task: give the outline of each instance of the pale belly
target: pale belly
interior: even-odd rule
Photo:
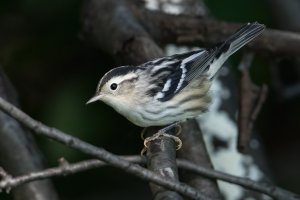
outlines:
[[[182,106],[184,105],[178,106],[164,106],[164,104],[156,104],[154,105],[142,107],[137,107],[134,109],[132,109],[124,115],[127,119],[133,123],[138,126],[144,127],[155,126],[162,126],[185,120],[187,119],[196,117],[202,113],[207,109],[207,105],[190,105]]]

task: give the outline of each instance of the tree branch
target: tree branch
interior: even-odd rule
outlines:
[[[57,129],[46,126],[40,122],[36,121],[26,114],[17,108],[0,97],[0,108],[5,112],[16,119],[22,124],[32,130],[36,133],[47,137],[92,156],[97,158],[108,163],[110,165],[122,169],[127,172],[144,180],[150,181],[157,184],[170,189],[178,192],[184,195],[193,199],[205,200],[209,200],[211,198],[206,197],[193,188],[183,183],[176,182],[168,180],[162,177],[151,171],[147,170],[143,168],[138,165],[131,163],[109,152],[102,148],[94,146],[75,137],[69,135]]]
[[[207,168],[197,164],[181,159],[177,159],[177,165],[182,169],[188,170],[192,172],[209,178],[222,180],[228,182],[239,185],[248,189],[263,193],[272,197],[276,199],[283,200],[299,200],[300,196],[296,194],[290,192],[276,186],[265,183],[258,183],[249,179],[231,175],[227,174]],[[79,162],[72,164],[67,163],[64,161],[57,167],[55,167],[32,173],[16,177],[12,177],[2,170],[0,170],[0,177],[7,177],[1,180],[0,181],[0,190],[13,188],[22,184],[28,182],[36,180],[48,178],[56,176],[64,176],[95,168],[103,167],[109,165],[102,161],[95,159],[88,160]],[[140,156],[118,156],[121,158],[134,163],[145,164],[147,161]]]
[[[299,200],[300,196],[291,192],[267,183],[258,183],[249,179],[231,175],[227,174],[217,171],[204,168],[184,160],[178,160],[177,164],[180,168],[182,167],[187,170],[190,170],[195,173],[198,173],[207,177],[222,180],[231,183],[239,185],[268,195],[276,199],[281,200]]]
[[[155,40],[161,43],[174,43],[179,45],[198,46],[209,46],[217,44],[225,39],[240,27],[243,25],[240,23],[231,23],[219,21],[208,17],[199,17],[183,15],[174,15],[156,11],[151,11],[144,9],[138,9],[134,6],[132,9],[136,17]],[[247,45],[248,48],[258,53],[286,56],[300,56],[300,34],[291,32],[267,29],[263,34]]]
[[[78,162],[73,164],[69,164],[67,161],[62,158],[59,161],[59,166],[57,167],[50,168],[40,171],[34,172],[24,175],[13,177],[7,173],[4,169],[0,167],[0,193],[3,189],[4,190],[8,192],[13,188],[32,181],[50,178],[51,177],[61,176],[65,176],[73,174],[91,169],[96,168],[102,167],[103,166],[107,166],[107,163],[104,162],[99,160],[94,159]],[[134,163],[138,163],[145,162],[140,156],[119,156],[122,158]]]
[[[176,146],[175,142],[172,138],[166,137],[160,137],[148,142],[146,151],[147,159],[147,165],[149,169],[159,174],[163,177],[172,181],[178,181],[178,174],[176,162]],[[151,189],[155,200],[163,199],[166,200],[184,200],[178,193],[169,190],[158,185],[150,184]],[[151,136],[162,128],[160,127],[150,127],[145,129],[144,134],[145,137]],[[172,134],[171,132],[170,130],[170,134]]]
[[[139,64],[151,59],[163,56],[163,52],[159,46],[152,40],[150,36],[138,22],[132,14],[128,7],[128,4],[123,0],[115,1],[117,0],[104,0],[100,1],[94,0],[88,0],[84,2],[82,18],[82,32],[81,34],[84,40],[106,52],[114,56],[119,63],[134,64]]]

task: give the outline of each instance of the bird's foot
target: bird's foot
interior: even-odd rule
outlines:
[[[153,135],[144,139],[144,135],[144,131],[145,132],[143,129],[141,136],[144,141],[144,147],[141,152],[141,156],[142,155],[146,152],[149,147],[148,143],[152,141],[156,140],[162,137],[166,137],[170,138],[174,140],[176,144],[176,150],[179,150],[182,146],[182,142],[179,137],[177,137],[181,132],[181,127],[179,123],[175,123],[173,124],[172,124],[159,130],[158,132]],[[176,128],[176,132],[175,136],[167,133],[169,131],[173,129],[174,128]]]

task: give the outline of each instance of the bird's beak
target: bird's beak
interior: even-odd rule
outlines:
[[[95,96],[90,99],[85,103],[88,104],[89,104],[99,100],[101,100],[102,96],[103,95],[99,95]]]

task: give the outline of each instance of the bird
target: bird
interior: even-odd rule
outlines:
[[[202,48],[184,53],[158,58],[136,66],[131,65],[121,66],[108,71],[101,79],[98,84],[95,95],[86,103],[89,104],[96,101],[102,101],[110,106],[134,124],[141,127],[160,126],[166,126],[194,118],[207,110],[211,101],[210,92],[210,86],[220,68],[229,57],[245,45],[261,34],[266,26],[257,22],[252,22],[244,25],[228,38],[224,41],[209,48]]]

